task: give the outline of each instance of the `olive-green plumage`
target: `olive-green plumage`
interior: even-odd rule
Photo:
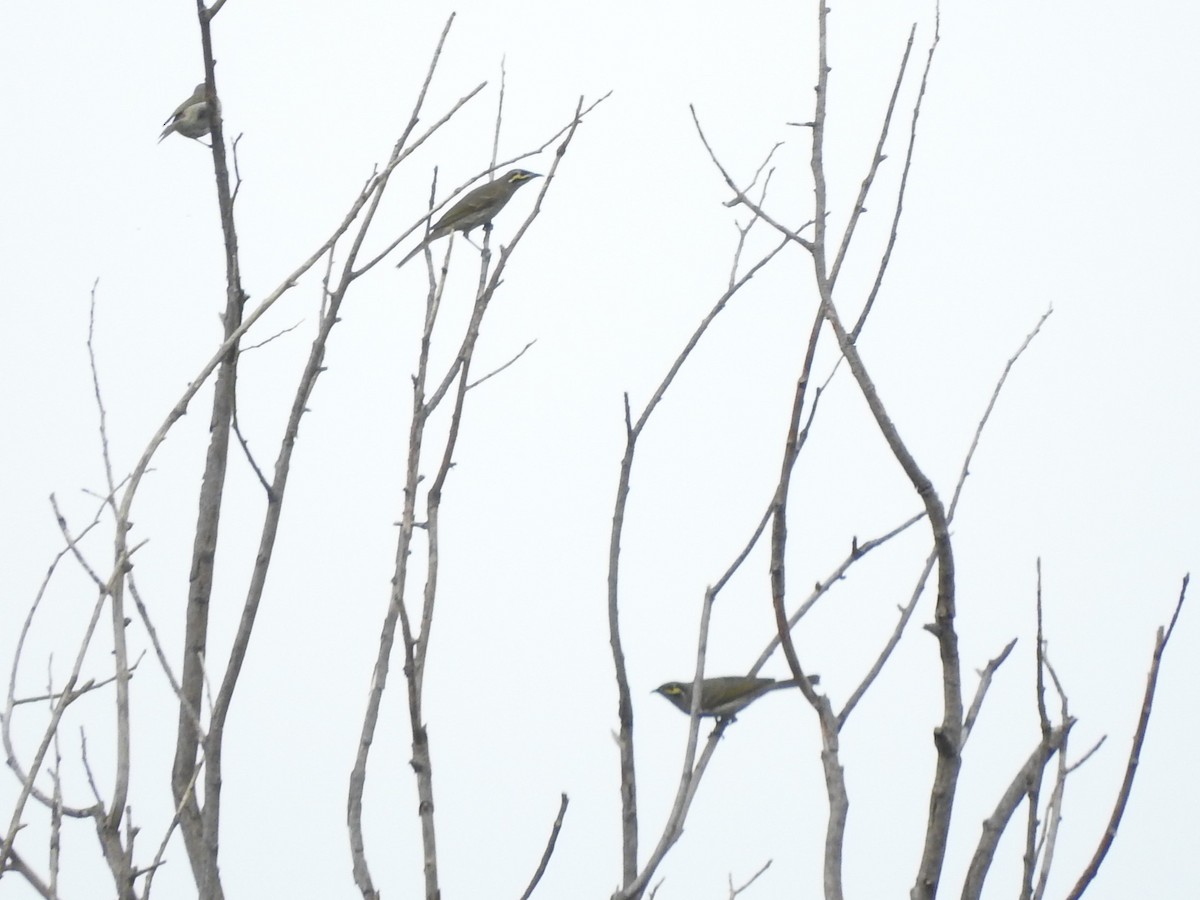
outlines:
[[[698,712],[699,716],[730,717],[764,694],[777,689],[799,686],[796,680],[779,681],[769,678],[760,678],[744,676],[704,678],[701,682],[701,692]],[[693,682],[668,682],[655,690],[686,714],[690,715],[691,709]],[[811,675],[809,682],[815,685],[819,679]]]
[[[498,178],[468,192],[444,213],[431,228],[425,239],[398,263],[397,267],[402,266],[432,242],[455,231],[459,231],[468,236],[470,231],[478,226],[490,224],[495,215],[502,209],[521,186],[540,175],[523,169],[513,169]]]
[[[206,98],[206,85],[202,82],[196,86],[192,95],[177,107],[173,113],[164,121],[165,127],[160,136],[159,143],[174,131],[184,136],[195,139],[211,133],[211,117]]]

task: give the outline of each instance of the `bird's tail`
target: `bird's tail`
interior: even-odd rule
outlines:
[[[782,688],[795,687],[799,687],[799,681],[796,679],[790,679],[788,680],[780,681],[771,686],[771,690]],[[814,687],[820,684],[820,676],[815,674],[807,676],[808,683]]]
[[[427,246],[428,241],[422,241],[416,246],[404,257],[397,263],[396,268],[401,268]]]

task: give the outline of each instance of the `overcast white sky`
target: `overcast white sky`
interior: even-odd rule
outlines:
[[[1037,740],[1031,652],[1036,559],[1042,557],[1049,650],[1072,700],[1072,759],[1106,733],[1106,746],[1071,779],[1051,896],[1061,896],[1092,854],[1122,774],[1157,626],[1168,619],[1183,575],[1200,562],[1196,172],[1199,11],[1179,1],[974,4],[948,0],[893,266],[859,348],[900,431],[945,498],[1000,369],[1046,309],[1055,311],[1009,381],[973,466],[956,527],[961,649],[969,699],[977,669],[1019,635],[967,749],[943,894],[956,896],[983,819]],[[690,102],[730,171],[745,180],[780,140],[771,210],[793,225],[811,213],[808,132],[785,125],[812,117],[815,3],[463,3],[426,109],[425,123],[483,79],[490,86],[397,174],[368,247],[382,247],[419,215],[433,166],[456,185],[488,163],[502,55],[509,71],[502,157],[535,147],[568,120],[578,97],[614,92],[583,124],[486,320],[477,360],[486,371],[538,339],[522,361],[472,394],[446,504],[441,600],[427,683],[444,897],[518,896],[535,865],[562,790],[573,802],[539,897],[606,897],[620,878],[616,709],[604,605],[607,538],[622,441],[621,392],[639,408],[726,281],[738,212],[693,132]],[[0,77],[6,108],[0,236],[7,300],[0,365],[4,515],[0,520],[0,671],[8,673],[17,627],[60,541],[46,497],[53,491],[78,525],[103,482],[85,345],[90,287],[98,277],[97,344],[116,469],[123,474],[219,339],[225,280],[210,153],[177,135],[156,145],[161,121],[203,75],[192,3],[10,5],[0,19]],[[344,801],[391,571],[423,271],[382,267],[351,291],[301,432],[276,560],[227,735],[221,859],[228,897],[353,897]],[[687,721],[650,690],[691,674],[700,598],[740,548],[771,495],[799,356],[815,302],[809,259],[794,249],[772,264],[719,320],[646,432],[634,475],[623,568],[623,626],[634,696],[644,843],[651,845],[674,792]],[[449,8],[439,3],[229,1],[214,27],[226,134],[241,134],[238,216],[245,287],[256,301],[322,241],[401,130]],[[815,720],[799,697],[774,694],[731,726],[667,865],[660,900],[726,897],[725,883],[775,862],[746,897],[818,897],[825,804]],[[845,876],[849,897],[904,897],[917,869],[940,705],[936,644],[917,627],[841,737],[851,801]],[[1192,897],[1200,786],[1195,774],[1200,634],[1193,595],[1169,649],[1132,802],[1093,897]],[[789,581],[797,597],[860,540],[878,535],[920,508],[843,369],[830,387],[794,485]],[[828,168],[837,229],[862,179],[910,24],[917,22],[916,75],[933,33],[931,2],[868,0],[833,4]],[[162,449],[134,511],[138,577],[167,645],[178,652],[210,394],[204,391]],[[796,631],[799,648],[838,706],[888,634],[929,547],[924,525],[868,560]],[[385,897],[418,891],[420,848],[400,680],[393,681],[368,783],[368,855]],[[242,360],[240,419],[260,460],[269,463],[317,319],[318,287],[310,278],[274,308],[257,334],[301,327]],[[149,660],[135,678],[135,817],[148,856],[170,817],[168,771],[176,717],[169,690]],[[224,660],[257,541],[262,501],[249,468],[234,454],[212,626],[214,657]],[[708,672],[744,672],[772,633],[765,558],[756,553],[715,611]],[[93,594],[73,573],[52,591],[18,682],[26,695],[65,675]],[[895,138],[838,294],[846,315],[855,315],[884,236],[904,148]],[[93,698],[64,735],[69,803],[88,803],[74,728],[86,720],[93,767],[109,771],[108,696]],[[67,832],[62,897],[104,896],[109,882],[88,824]],[[467,308],[475,276],[470,247],[457,240],[446,323]],[[1017,825],[1002,847],[989,897],[1014,897],[1021,849]],[[192,895],[185,853],[175,846],[157,882],[161,898]],[[496,222],[503,243],[534,201],[527,187]],[[0,777],[0,827],[6,827],[18,784]],[[46,858],[32,828],[20,847],[39,866]],[[34,896],[16,877],[4,878],[3,897]],[[86,672],[101,678],[110,657],[98,647]],[[822,379],[835,359],[830,339],[818,359]],[[109,549],[95,540],[87,551],[103,567]],[[551,154],[522,163],[544,173]]]

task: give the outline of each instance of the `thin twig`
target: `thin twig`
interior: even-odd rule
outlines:
[[[205,730],[196,711],[182,694],[181,687],[167,658],[156,630],[149,616],[148,610],[142,600],[131,572],[129,578],[130,594],[158,659],[160,666],[183,710],[191,717],[195,731],[200,737],[201,750],[206,737]]]
[[[1100,749],[1107,739],[1107,735],[1102,735],[1093,745],[1090,749],[1083,754],[1080,759],[1075,762],[1068,765],[1068,773],[1074,772],[1077,769],[1082,766]]]
[[[743,190],[737,186],[732,177],[719,161],[706,136],[700,123],[694,105],[688,105],[697,133],[711,160],[720,172],[727,185],[736,194],[736,200],[749,208],[755,215],[777,230],[783,237],[785,242],[795,242],[811,252],[814,244],[798,235],[810,226],[816,224],[813,219],[794,229],[788,229],[764,211],[761,204],[751,200]]]
[[[87,693],[97,690],[110,684],[116,680],[116,676],[114,675],[97,681],[92,678],[72,691],[73,699],[77,699]],[[51,695],[44,694],[30,697],[18,698],[14,700],[14,706],[51,700],[55,700],[62,696],[61,692]],[[144,653],[143,653],[135,663],[129,667],[131,674],[135,671]]]
[[[1008,657],[1017,644],[1017,638],[1013,638],[1002,650],[999,654],[988,662],[980,673],[980,679],[976,693],[969,707],[964,720],[963,729],[962,746],[965,747],[981,708],[992,679],[996,671]]]
[[[731,873],[728,878],[729,888],[729,900],[734,900],[735,897],[746,890],[763,874],[769,869],[772,864],[772,860],[768,859],[766,863],[745,882],[742,886],[735,889],[732,880]]]
[[[265,346],[277,339],[293,331],[301,325],[304,320],[302,319],[292,325],[280,330],[259,342],[241,347],[239,350],[239,355],[243,355],[251,351]],[[332,253],[329,258],[332,259]]]
[[[788,629],[792,630],[804,615],[839,582],[845,578],[853,565],[869,553],[885,544],[902,533],[925,517],[921,511],[878,537],[870,539],[862,543],[854,541],[850,551],[821,582],[816,585],[812,591],[787,618]],[[752,671],[757,672],[766,662],[779,645],[778,633],[774,633],[756,661]],[[768,509],[767,517],[772,514]]]
[[[914,23],[910,30],[890,99],[880,131],[879,137],[868,172],[861,184],[860,191],[850,215],[837,255],[830,271],[829,280],[831,287],[835,285],[850,245],[859,217],[866,212],[865,202],[879,167],[886,158],[883,152],[897,100],[904,78],[915,37],[916,24]],[[892,238],[894,243],[895,229],[899,221],[901,204],[898,200]]]
[[[537,341],[535,339],[530,341],[515,355],[504,364],[476,380],[467,385],[467,390],[475,388],[506,369],[511,366],[521,358]]]
[[[934,36],[929,49],[926,63],[917,97],[913,107],[908,148],[899,186],[888,243],[881,257],[874,283],[862,311],[851,332],[852,340],[857,340],[877,297],[895,245],[915,149],[918,119],[926,90],[935,50],[940,40],[940,2],[935,2],[935,23]]]

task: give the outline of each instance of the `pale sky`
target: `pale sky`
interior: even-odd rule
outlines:
[[[1017,636],[966,750],[941,896],[957,896],[982,823],[1039,737],[1033,691],[1035,563],[1042,558],[1046,638],[1076,719],[1068,759],[1109,738],[1070,781],[1049,896],[1062,896],[1092,856],[1124,771],[1157,627],[1169,620],[1183,576],[1200,564],[1200,430],[1195,207],[1199,12],[1183,2],[974,4],[947,0],[893,262],[859,348],[893,420],[945,500],[1002,367],[1048,308],[1055,310],[1011,376],[977,452],[954,527],[965,701],[986,661]],[[460,184],[489,163],[502,57],[508,70],[501,158],[539,146],[569,120],[577,100],[614,92],[582,124],[488,314],[475,361],[483,373],[538,341],[518,363],[470,395],[445,503],[440,598],[426,682],[443,897],[518,897],[533,872],[562,791],[572,799],[557,851],[535,898],[608,897],[620,878],[616,700],[604,602],[608,536],[624,434],[621,392],[639,409],[727,282],[739,210],[696,136],[687,105],[693,104],[721,161],[744,184],[778,141],[769,211],[793,226],[812,214],[809,131],[816,69],[815,4],[678,2],[461,4],[421,122],[428,124],[482,80],[487,88],[396,173],[366,248],[378,251],[421,215],[434,165],[444,186]],[[9,673],[17,630],[61,541],[47,497],[54,492],[75,529],[89,520],[104,481],[86,348],[90,288],[98,278],[96,342],[114,464],[120,478],[220,340],[225,277],[210,152],[178,135],[156,144],[162,120],[204,76],[193,3],[10,6],[0,18],[0,78],[7,106],[0,244],[9,298],[0,364],[6,515],[0,518],[0,671]],[[345,820],[346,791],[392,571],[425,270],[416,262],[400,272],[384,264],[351,289],[302,427],[273,568],[226,736],[221,866],[227,897],[354,897]],[[675,790],[688,722],[651,689],[692,675],[701,597],[742,547],[770,498],[815,295],[810,258],[794,247],[772,262],[720,317],[644,432],[623,542],[622,627],[634,697],[643,854],[652,847]],[[450,7],[440,3],[228,1],[213,27],[226,137],[241,135],[238,215],[243,280],[254,304],[321,243],[402,130]],[[773,859],[745,898],[818,897],[826,809],[815,717],[798,695],[776,692],[728,729],[679,841],[661,870],[660,900],[718,898]],[[941,692],[928,596],[884,675],[841,735],[851,806],[845,864],[847,897],[907,897],[923,837]],[[844,318],[856,316],[888,229],[916,85],[934,29],[932,3],[870,0],[832,5],[827,163],[833,229],[839,232],[865,173],[910,25],[918,32],[896,127],[838,293]],[[1115,845],[1089,898],[1192,897],[1200,784],[1194,773],[1200,638],[1194,589],[1167,651],[1136,785]],[[792,490],[789,578],[794,604],[859,541],[884,533],[920,507],[843,366],[825,394]],[[158,454],[134,509],[137,579],[176,664],[212,391],[203,390]],[[839,707],[889,633],[930,547],[924,523],[862,562],[795,630],[799,651]],[[367,857],[385,898],[420,891],[420,841],[398,646],[367,785]],[[260,463],[269,466],[318,317],[319,281],[310,275],[270,311],[249,341],[300,326],[241,360],[239,418]],[[150,653],[134,679],[134,819],[147,860],[169,820],[175,701]],[[263,503],[254,475],[234,448],[211,628],[213,666],[223,666],[257,543]],[[773,633],[765,554],[755,552],[714,611],[707,672],[744,673]],[[67,675],[95,590],[70,566],[51,588],[17,681],[24,697]],[[101,789],[111,789],[111,693],[80,701],[62,736],[68,804],[92,800],[78,759],[81,724]],[[89,823],[72,823],[64,838],[63,898],[108,896],[110,882]],[[450,360],[476,281],[475,251],[457,237],[436,364]],[[1016,896],[1025,810],[1002,843],[986,898]],[[177,836],[153,895],[193,896],[188,860]],[[45,871],[45,815],[31,805],[19,849]],[[492,242],[505,243],[532,207],[537,181],[498,217]],[[40,712],[18,713],[19,752],[29,759]],[[7,828],[19,784],[0,776],[0,829]],[[84,676],[104,678],[112,660],[104,643],[92,648]],[[104,572],[112,547],[98,534],[84,549]],[[35,896],[17,876],[4,877],[3,900]],[[823,381],[837,357],[828,334],[816,365]],[[755,259],[775,238],[758,225],[747,253]],[[520,163],[546,173],[552,151]]]

